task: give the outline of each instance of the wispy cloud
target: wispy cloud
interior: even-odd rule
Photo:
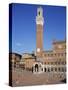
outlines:
[[[16,43],[16,46],[21,46],[21,43]]]

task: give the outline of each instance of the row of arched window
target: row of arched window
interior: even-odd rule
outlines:
[[[45,65],[48,65],[46,64],[51,65],[65,65],[67,63],[64,61],[60,62],[62,61],[57,61],[55,62],[45,62]]]
[[[59,68],[55,67],[50,67],[52,68],[45,68],[45,70],[44,68],[45,72],[66,72],[66,68],[64,67],[57,67]]]
[[[44,54],[45,57],[51,56],[49,57],[58,56],[66,56],[66,53],[47,53],[49,54]]]

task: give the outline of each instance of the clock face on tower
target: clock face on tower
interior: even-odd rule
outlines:
[[[40,48],[37,48],[37,52],[40,52]]]

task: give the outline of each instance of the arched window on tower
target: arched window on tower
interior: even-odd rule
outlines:
[[[39,17],[40,15],[40,10],[39,12]]]

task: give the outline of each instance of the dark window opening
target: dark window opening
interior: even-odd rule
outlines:
[[[58,71],[61,71],[60,67],[59,69],[58,67]]]
[[[39,14],[40,16],[40,12],[39,10]]]

